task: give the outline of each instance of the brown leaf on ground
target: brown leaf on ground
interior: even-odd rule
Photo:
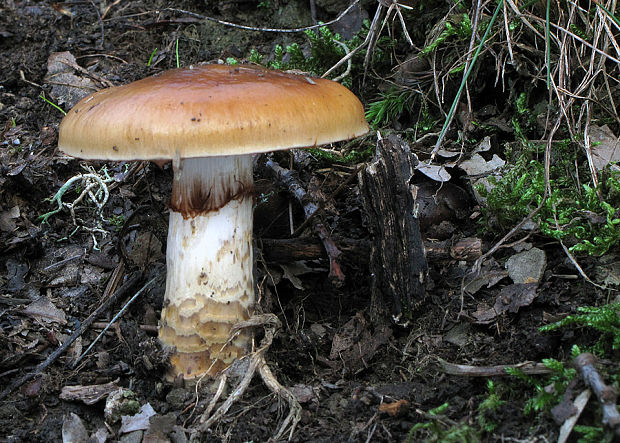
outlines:
[[[47,297],[41,297],[28,305],[22,312],[27,315],[31,316],[39,321],[51,323],[52,322],[56,322],[60,324],[66,324],[66,316],[64,312],[56,307]]]
[[[371,326],[366,320],[362,313],[358,312],[351,320],[345,324],[333,338],[330,359],[337,362],[341,362],[347,372],[355,373],[367,367],[370,361],[380,347],[386,343],[393,333],[390,328],[386,326],[380,326],[373,332],[370,330]]]
[[[487,308],[480,307],[472,314],[478,324],[485,324],[490,323],[495,320],[498,316],[507,311],[514,313],[518,311],[520,307],[526,306],[530,305],[537,295],[536,292],[537,284],[532,283],[526,284],[515,284],[504,287],[500,292],[493,307]]]
[[[597,170],[601,170],[611,162],[620,162],[620,141],[607,125],[600,127],[596,125],[592,125],[589,129],[589,134],[592,144],[591,148],[592,154],[592,158],[594,165]]]

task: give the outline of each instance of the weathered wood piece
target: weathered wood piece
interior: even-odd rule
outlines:
[[[371,293],[371,315],[374,320],[379,320],[388,313],[390,305],[392,318],[397,324],[406,325],[412,318],[415,308],[423,301],[425,292],[424,284],[427,272],[427,265],[421,237],[415,202],[417,187],[410,183],[417,160],[412,154],[407,143],[394,135],[378,141],[375,158],[359,175],[361,195],[367,224],[373,238],[370,261],[370,270],[373,275]]]
[[[258,241],[262,255],[266,261],[273,263],[287,263],[299,260],[308,260],[329,259],[320,240],[313,237],[296,237],[283,239],[260,238]],[[474,261],[482,255],[482,239],[472,237],[460,239],[453,243],[449,240],[440,241],[428,240],[423,241],[427,260],[435,262],[447,262],[457,260]],[[370,251],[370,241],[366,239],[355,239],[336,236],[332,236],[334,241],[342,253],[342,261],[353,262],[364,268],[368,266]],[[4,302],[0,296],[0,303]]]

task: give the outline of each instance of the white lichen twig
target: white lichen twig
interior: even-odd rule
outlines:
[[[101,221],[104,221],[102,210],[109,198],[109,190],[107,184],[113,181],[113,178],[108,175],[107,171],[104,167],[101,173],[97,173],[91,166],[84,166],[88,173],[75,175],[68,180],[64,184],[49,201],[57,204],[57,208],[38,217],[42,224],[46,223],[50,217],[62,211],[63,207],[69,209],[73,222],[77,229],[70,234],[71,236],[81,228],[90,232],[93,239],[94,248],[97,249],[98,244],[94,233],[100,233],[105,237],[108,232],[101,227]],[[78,223],[75,213],[75,208],[84,200],[87,195],[95,205],[100,218],[95,227],[91,228],[86,226],[82,223]],[[62,201],[64,195],[78,180],[83,189],[79,196],[69,204]]]

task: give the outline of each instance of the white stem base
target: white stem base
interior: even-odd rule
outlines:
[[[234,169],[233,182],[244,180],[246,190],[251,189],[252,167],[251,156],[185,160],[182,164],[181,176],[175,186],[184,186],[184,182],[190,181],[194,189],[207,190],[207,196],[234,195],[233,199],[220,206],[222,201],[202,206],[208,207],[217,206],[189,217],[187,213],[195,214],[196,210],[182,212],[171,211],[167,250],[167,274],[166,291],[159,335],[164,345],[176,347],[176,351],[171,357],[173,378],[181,374],[186,378],[194,378],[207,372],[213,375],[247,352],[249,341],[249,334],[241,334],[230,343],[227,342],[232,325],[250,317],[254,303],[252,236],[252,216],[253,196],[248,193],[211,191],[210,186],[220,186],[227,169]],[[206,169],[202,167],[187,166],[189,162],[207,163]],[[203,182],[208,174],[208,184]],[[243,171],[239,175],[239,165]]]

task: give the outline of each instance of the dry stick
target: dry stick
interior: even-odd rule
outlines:
[[[346,179],[328,196],[326,200],[329,201],[339,194],[341,190],[353,180],[361,170],[364,166],[364,164],[360,164],[350,176]],[[291,237],[295,237],[299,236],[317,213],[319,213],[319,210],[323,209],[323,202],[320,202],[316,211],[311,215],[298,227],[295,230],[291,235]]]
[[[305,217],[310,218],[320,207],[310,200],[307,193],[293,172],[282,167],[270,159],[266,159],[264,166],[276,180],[286,187],[302,206],[304,210]],[[312,223],[315,231],[321,240],[329,257],[330,266],[329,277],[331,282],[336,286],[340,286],[344,283],[345,277],[338,260],[341,252],[331,238],[327,229],[323,223],[322,224],[314,218]]]
[[[141,294],[145,290],[158,278],[154,277],[146,283],[141,289],[134,294],[130,300],[126,302],[121,309],[112,319],[95,339],[91,343],[88,347],[71,365],[71,369],[76,368],[79,363],[88,353],[98,341],[108,330],[116,321],[126,310]]]
[[[69,338],[44,361],[37,366],[33,371],[14,381],[0,393],[0,401],[10,394],[14,390],[38,375],[66,351],[73,342],[87,330],[90,325],[116,301],[130,291],[138,282],[142,277],[142,273],[138,272],[127,281],[123,286],[104,302],[86,319],[79,326]]]
[[[517,369],[526,374],[550,374],[552,371],[541,363],[526,362],[518,364],[512,365],[480,366],[463,365],[450,363],[440,358],[438,358],[440,369],[445,373],[453,375],[460,375],[478,377],[483,377],[504,376],[509,375],[506,371],[506,369]]]
[[[617,436],[620,436],[620,414],[616,406],[617,394],[613,387],[606,385],[604,381],[594,366],[595,362],[595,357],[590,353],[582,353],[575,358],[574,363],[581,374],[583,379],[587,386],[593,390],[601,405],[603,416],[602,423],[612,429]]]
[[[381,13],[383,5],[380,2],[369,29],[369,31],[366,37],[362,43],[352,50],[324,73],[321,76],[321,78],[325,78],[336,69],[344,63],[349,61],[356,53],[364,47],[369,44],[375,33],[379,17]]]
[[[95,11],[98,18],[98,23],[99,21],[101,35],[100,39],[101,39],[99,47],[103,49],[105,38],[104,29],[104,25],[103,20],[98,7],[95,5],[94,1],[91,0],[90,3]]]
[[[283,239],[260,238],[260,244],[263,258],[270,263],[288,263],[301,260],[315,260],[327,258],[324,248],[320,242],[313,238],[307,237],[295,237]],[[471,237],[461,239],[453,243],[449,241],[435,241],[427,240],[423,242],[426,257],[428,261],[444,261],[457,260],[474,261],[482,255],[482,242],[480,238]],[[340,247],[344,255],[350,260],[367,265],[370,252],[370,241],[366,239],[353,239],[336,235],[335,240]],[[526,238],[518,240],[523,242]]]

